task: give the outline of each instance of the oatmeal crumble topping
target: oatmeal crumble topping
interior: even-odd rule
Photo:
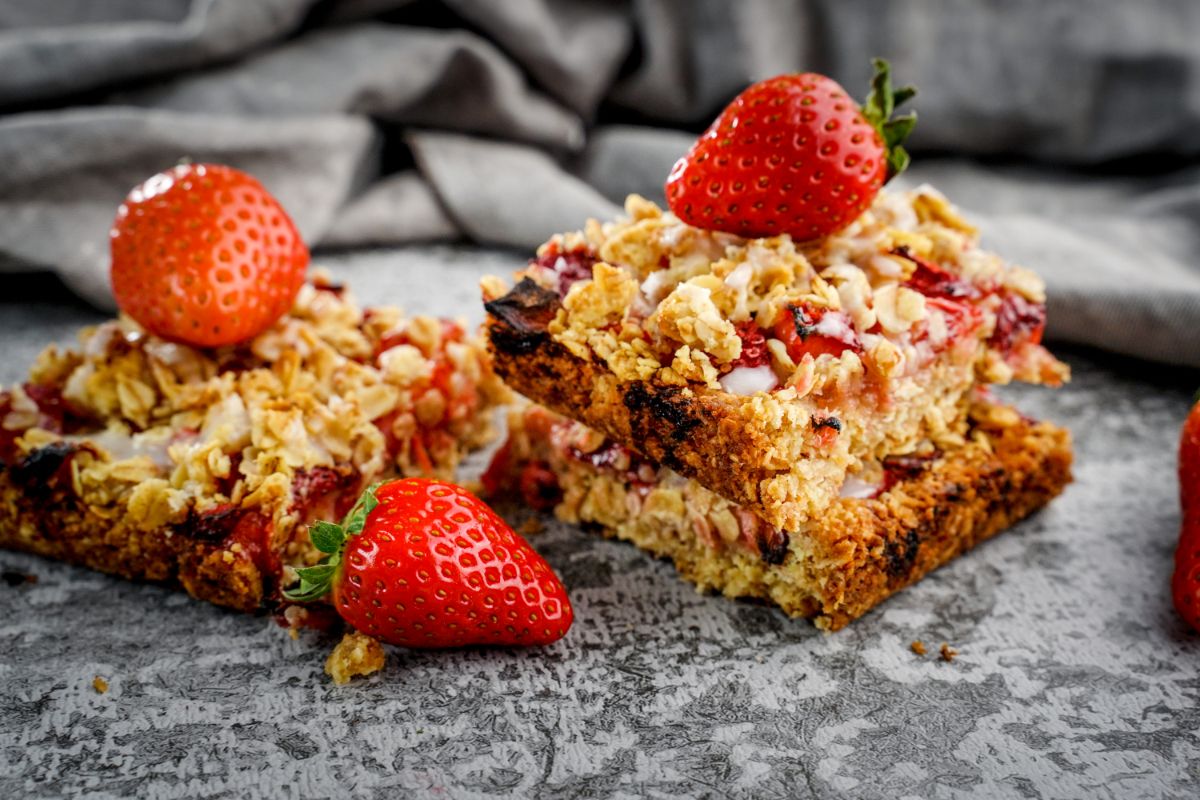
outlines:
[[[989,342],[1003,318],[1002,306],[1015,296],[1035,305],[1044,303],[1044,286],[1035,273],[1009,264],[978,246],[978,234],[939,193],[926,185],[910,192],[882,192],[873,207],[843,232],[814,242],[798,243],[786,236],[752,240],[691,228],[640,196],[627,199],[625,219],[605,224],[590,222],[583,232],[556,236],[539,250],[539,259],[524,273],[546,288],[558,291],[564,257],[585,254],[592,265],[590,279],[573,280],[549,332],[579,357],[600,356],[621,380],[680,379],[677,361],[699,363],[698,353],[723,372],[740,354],[741,344],[734,327],[750,319],[769,332],[790,305],[837,313],[824,318],[827,328],[840,319],[864,344],[867,371],[891,376],[923,367],[950,343],[968,338],[962,358],[975,364],[984,380],[1059,383],[1067,377],[1066,368],[1041,348],[1031,326],[1017,342]],[[796,371],[820,373],[839,369],[837,352],[812,352],[786,359],[776,346],[773,362],[784,384],[796,383]],[[945,281],[957,281],[971,293],[970,299],[930,283],[920,272],[925,262],[934,263]],[[685,379],[715,386],[709,370],[691,368]],[[484,291],[491,298],[503,293],[503,284],[489,278]]]

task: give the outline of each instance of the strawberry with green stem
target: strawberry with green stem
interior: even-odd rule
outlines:
[[[311,543],[326,556],[315,566],[298,569],[299,585],[283,594],[291,602],[311,602],[331,593],[334,608],[354,628],[392,644],[422,648],[454,647],[468,645],[544,645],[564,637],[574,618],[564,587],[546,562],[488,506],[460,486],[429,479],[404,479],[378,484],[367,489],[340,525],[321,521],[310,528]]]
[[[915,113],[892,118],[896,108],[917,94],[913,87],[893,89],[888,62],[876,58],[870,95],[862,108],[831,78],[813,73],[783,75],[754,84],[736,97],[672,170],[665,187],[670,209],[684,221],[696,227],[754,237],[788,234],[801,241],[832,234],[849,224],[869,207],[885,182],[906,169],[910,159],[902,144],[917,122]]]

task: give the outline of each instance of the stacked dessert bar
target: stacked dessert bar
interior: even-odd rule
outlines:
[[[674,561],[682,575],[702,588],[768,600],[827,629],[838,629],[894,592],[1041,507],[1070,481],[1071,451],[1067,431],[1026,418],[991,398],[986,385],[1021,381],[1056,386],[1068,378],[1068,369],[1040,345],[1045,322],[1044,285],[1038,276],[979,247],[977,233],[937,191],[925,188],[881,192],[867,211],[838,233],[804,243],[787,236],[749,238],[691,227],[638,196],[628,198],[622,219],[551,238],[510,288],[498,278],[483,283],[494,369],[510,386],[538,404],[510,413],[510,436],[488,475],[491,487],[520,487],[532,502],[552,496],[563,519],[598,524],[607,532]]]

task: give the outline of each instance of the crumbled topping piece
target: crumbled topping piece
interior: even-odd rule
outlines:
[[[370,675],[382,669],[385,663],[386,657],[382,646],[378,640],[365,634],[353,630],[347,632],[326,660],[325,671],[333,680],[336,685],[346,685],[353,677]]]
[[[109,684],[107,680],[101,676],[97,675],[92,679],[92,688],[99,694],[104,694],[108,692]]]
[[[940,648],[939,655],[940,659],[945,662],[952,662],[959,653],[959,651],[952,647],[947,643],[943,643]]]
[[[912,202],[912,207],[920,222],[935,222],[957,231],[973,239],[978,235],[977,229],[965,221],[943,194],[927,184],[916,188]]]
[[[913,653],[919,656],[923,656],[926,655],[927,651],[926,647],[922,641],[918,640],[914,640],[911,644],[910,647]]]
[[[742,342],[733,323],[723,317],[713,302],[711,289],[703,284],[701,277],[681,284],[664,299],[648,321],[649,326],[665,338],[682,343],[711,355],[720,363],[727,363],[737,358],[741,353]]]
[[[874,293],[874,311],[880,325],[885,332],[894,335],[909,331],[915,323],[923,319],[926,313],[924,296],[914,290],[895,284],[887,284]]]

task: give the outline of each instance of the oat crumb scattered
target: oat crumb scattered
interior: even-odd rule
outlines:
[[[95,676],[92,681],[92,685],[96,692],[100,694],[104,694],[108,692],[109,686],[108,682],[101,676]]]
[[[380,670],[385,664],[385,653],[379,641],[369,636],[356,631],[348,631],[331,653],[325,664],[325,672],[331,676],[335,684],[344,685],[354,677],[368,675]]]
[[[517,531],[524,536],[531,536],[541,534],[544,530],[544,526],[540,518],[536,516],[531,516],[521,523]]]
[[[910,646],[912,652],[920,656],[926,655],[927,651],[923,642],[919,640],[914,640]]]
[[[952,662],[958,654],[957,650],[953,648],[947,643],[942,643],[940,650],[940,657],[942,661],[948,662]]]

